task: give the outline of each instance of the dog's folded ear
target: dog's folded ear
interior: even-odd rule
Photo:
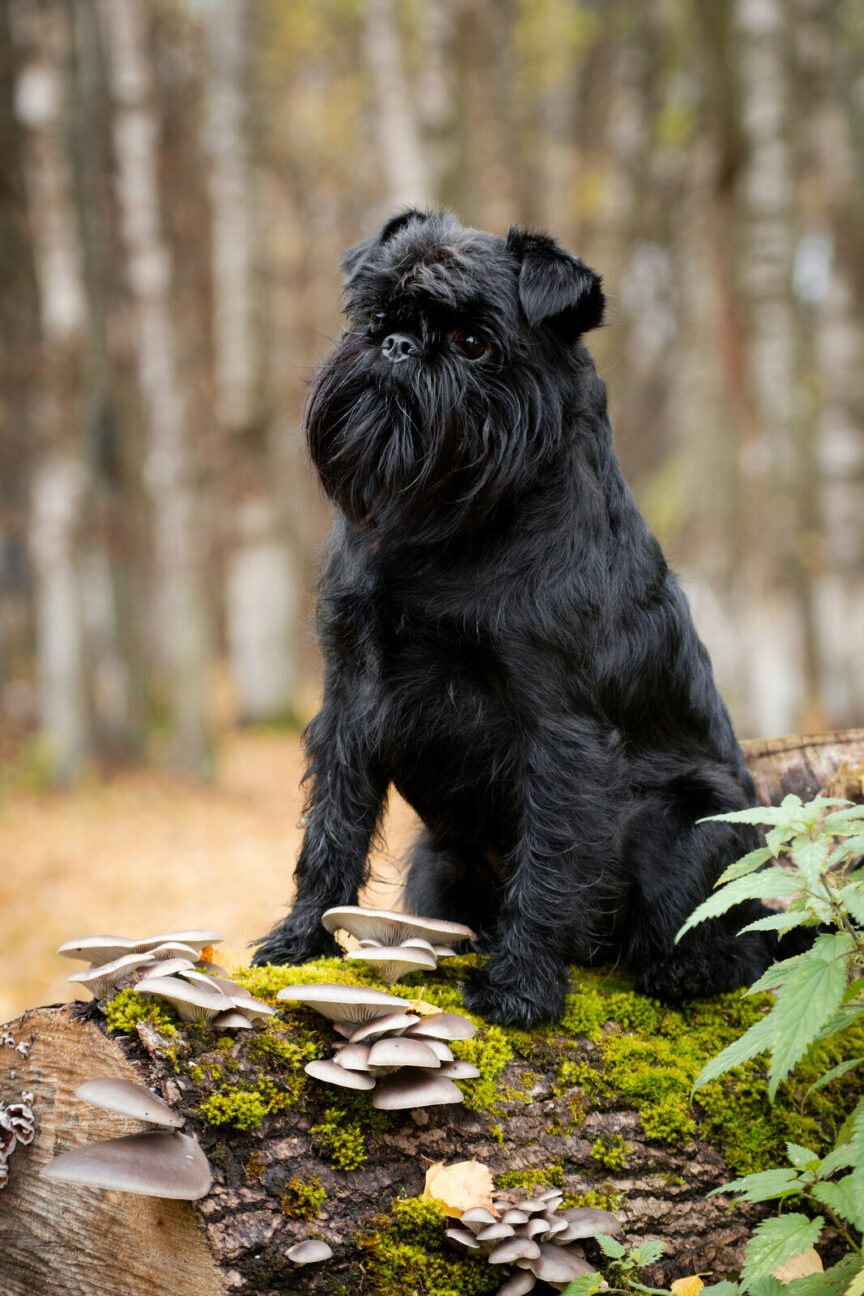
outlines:
[[[528,323],[533,327],[542,324],[549,325],[567,341],[574,341],[581,334],[603,323],[605,303],[600,277],[579,259],[565,250],[550,236],[514,226],[507,231],[506,248],[520,263],[518,283],[519,300]]]
[[[390,241],[398,231],[413,221],[426,219],[428,214],[414,208],[410,208],[392,217],[373,235],[346,251],[341,262],[341,268],[349,285],[361,267],[372,253]]]

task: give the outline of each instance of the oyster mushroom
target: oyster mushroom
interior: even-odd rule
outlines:
[[[589,1237],[597,1233],[616,1235],[622,1232],[622,1225],[611,1212],[599,1208],[585,1207],[565,1208],[559,1212],[560,1217],[567,1221],[568,1230],[578,1230],[571,1233],[568,1240]]]
[[[276,994],[279,1000],[298,1003],[314,1009],[335,1022],[361,1024],[387,1015],[398,1009],[405,1010],[410,1006],[408,1002],[388,993],[357,986],[346,986],[329,984],[286,986]]]
[[[372,1090],[375,1086],[375,1079],[366,1072],[344,1068],[335,1061],[330,1059],[319,1059],[308,1062],[304,1068],[305,1072],[316,1079],[345,1088],[360,1090]]]
[[[434,1105],[460,1103],[464,1101],[462,1092],[454,1082],[442,1076],[433,1068],[418,1069],[405,1067],[381,1080],[373,1096],[372,1105],[378,1110],[400,1110]]]
[[[218,991],[191,984],[178,978],[168,977],[150,977],[142,980],[135,986],[137,993],[155,996],[166,1000],[173,1006],[182,1020],[194,1023],[208,1023],[230,1006],[230,1002],[225,995]]]
[[[330,934],[342,929],[358,939],[372,939],[384,946],[400,946],[407,939],[420,938],[433,944],[437,943],[451,945],[459,941],[476,939],[472,929],[464,925],[437,919],[417,917],[399,912],[363,908],[356,906],[342,906],[326,910],[322,917],[322,924]]]
[[[490,1264],[512,1264],[521,1259],[536,1259],[540,1257],[540,1245],[528,1238],[516,1235],[502,1239],[489,1253],[488,1260]]]
[[[117,984],[149,960],[147,955],[139,953],[124,955],[110,962],[92,966],[88,969],[73,973],[66,979],[70,982],[80,985],[89,991],[97,1000],[103,997]]]
[[[465,1252],[479,1249],[480,1245],[472,1231],[466,1228],[452,1227],[445,1230],[445,1235],[456,1248],[458,1250]]]
[[[472,1063],[458,1059],[442,1062],[440,1074],[451,1080],[463,1080],[477,1078],[480,1074],[479,1069]]]
[[[386,1034],[400,1034],[407,1028],[420,1020],[419,1016],[413,1013],[395,1012],[366,1023],[353,1030],[349,1037],[349,1043],[354,1044],[363,1042],[370,1044],[376,1039]]]
[[[112,1077],[98,1077],[85,1082],[76,1089],[75,1095],[92,1106],[115,1113],[131,1117],[154,1124],[178,1129],[183,1123],[183,1118],[147,1088],[125,1079]]]
[[[441,1068],[441,1061],[434,1051],[422,1040],[409,1039],[404,1036],[386,1037],[379,1040],[371,1046],[367,1059],[367,1067],[373,1074],[382,1075],[407,1067],[418,1068]]]
[[[410,972],[435,970],[437,963],[435,955],[427,950],[405,946],[377,946],[373,948],[362,948],[349,951],[345,957],[350,960],[360,960],[374,965],[388,984],[392,984]]]
[[[328,1244],[319,1239],[308,1239],[289,1248],[286,1255],[298,1267],[311,1263],[320,1263],[332,1257],[332,1250]]]
[[[471,1039],[476,1035],[477,1029],[469,1019],[458,1013],[442,1012],[422,1017],[417,1023],[410,1026],[404,1032],[406,1037],[429,1037],[446,1041]]]
[[[253,1024],[244,1013],[233,1007],[228,1007],[214,1017],[211,1023],[214,1029],[253,1029]]]
[[[498,1290],[495,1296],[525,1296],[535,1288],[537,1280],[531,1271],[518,1271],[510,1276]]]
[[[538,1245],[539,1253],[538,1258],[527,1258],[515,1261],[520,1267],[527,1268],[540,1280],[552,1283],[566,1283],[579,1276],[596,1272],[592,1266],[585,1261],[575,1248],[568,1248],[541,1241]]]
[[[43,1167],[39,1174],[47,1180],[122,1191],[148,1196],[197,1201],[209,1191],[211,1180],[210,1167],[196,1140],[176,1131],[153,1130],[81,1147],[60,1155]]]

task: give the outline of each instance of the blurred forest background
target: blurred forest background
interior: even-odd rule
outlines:
[[[404,203],[451,205],[466,223],[503,233],[513,221],[545,226],[604,275],[611,325],[589,340],[609,388],[619,456],[641,504],[684,583],[740,733],[760,736],[864,724],[864,12],[861,0],[0,0],[0,771],[61,785],[89,772],[153,763],[218,778],[219,736],[238,723],[288,724],[311,714],[319,677],[309,609],[329,512],[308,470],[299,434],[306,380],[339,329],[339,253]],[[0,806],[0,872],[45,821],[18,821]],[[289,815],[271,895],[285,898],[293,821]],[[299,765],[282,772],[293,808]]]

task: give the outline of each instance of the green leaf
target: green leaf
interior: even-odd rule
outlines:
[[[721,885],[736,878],[753,872],[763,864],[774,858],[773,853],[769,848],[761,847],[748,853],[730,865],[720,876],[715,884],[715,889]]]
[[[790,850],[793,861],[800,872],[811,885],[816,883],[826,866],[831,842],[825,837],[818,838],[802,837],[794,840]]]
[[[858,1256],[848,1255],[837,1264],[822,1272],[818,1272],[792,1281],[784,1289],[786,1296],[842,1296],[848,1289],[849,1284],[857,1274],[864,1273],[861,1260]]]
[[[835,892],[835,900],[841,904],[858,925],[864,927],[864,887],[859,883],[851,883]]]
[[[563,1290],[562,1296],[592,1296],[601,1289],[604,1280],[599,1273],[582,1275],[571,1281]]]
[[[795,1169],[784,1167],[751,1174],[712,1190],[706,1195],[710,1197],[722,1193],[734,1194],[739,1201],[758,1202],[770,1200],[795,1194],[801,1191],[801,1182]]]
[[[864,805],[849,805],[848,808],[833,812],[825,817],[821,826],[824,831],[832,832],[837,828],[850,821],[864,819]]]
[[[616,1239],[606,1234],[594,1234],[593,1237],[600,1247],[601,1251],[608,1257],[614,1259],[619,1259],[625,1256],[626,1250],[624,1246]]]
[[[697,908],[677,934],[676,942],[692,927],[708,918],[722,914],[743,900],[753,898],[764,898],[796,894],[801,888],[801,883],[787,872],[776,866],[738,878],[713,893]]]
[[[846,1288],[844,1296],[864,1296],[864,1269],[860,1269],[858,1273],[852,1280]]]
[[[855,1024],[864,1012],[864,1003],[857,999],[852,1001],[846,1001],[834,1015],[829,1022],[825,1024],[820,1032],[819,1039],[826,1039],[833,1035],[846,1030],[850,1026]]]
[[[765,1275],[754,1280],[750,1288],[751,1296],[785,1296],[785,1286],[777,1278],[772,1275]]]
[[[846,965],[842,958],[827,962],[817,955],[815,943],[813,949],[784,981],[778,992],[777,1003],[770,1015],[774,1025],[775,1037],[769,1072],[769,1099],[773,1102],[779,1085],[790,1073],[818,1037],[820,1029],[829,1021],[842,1003],[848,981]]]
[[[656,1239],[648,1239],[633,1249],[630,1253],[630,1257],[637,1267],[647,1267],[657,1262],[662,1256],[666,1249],[666,1242]]]
[[[765,835],[766,843],[768,847],[774,855],[779,855],[784,847],[792,838],[796,836],[796,829],[787,825],[779,825],[768,830]]]
[[[706,817],[697,821],[698,823],[711,822],[730,822],[763,825],[787,825],[793,821],[793,815],[782,807],[768,806],[755,806],[732,812],[728,812]]]
[[[864,1230],[864,1199],[855,1191],[854,1174],[850,1174],[833,1183],[816,1183],[812,1188],[812,1195],[821,1203],[852,1224],[857,1230]]]
[[[700,1291],[699,1296],[740,1296],[741,1290],[740,1284],[728,1281],[721,1281],[715,1284],[704,1286]]]
[[[808,1088],[806,1096],[822,1088],[833,1080],[839,1078],[846,1073],[864,1063],[864,1057],[859,1057],[846,1060],[838,1064],[822,1076]]]
[[[806,910],[787,910],[775,913],[759,919],[740,929],[739,935],[751,931],[757,931],[776,930],[781,931],[790,930],[798,926],[816,922]]]
[[[763,975],[744,992],[745,997],[760,993],[766,990],[773,990],[780,986],[793,969],[809,955],[809,951],[804,954],[791,956],[790,958],[771,964]]]
[[[786,1147],[787,1155],[792,1165],[802,1169],[812,1165],[813,1162],[820,1162],[819,1154],[815,1150],[789,1142],[787,1142]]]
[[[742,1283],[746,1290],[752,1291],[754,1284],[758,1279],[772,1275],[774,1271],[793,1257],[815,1246],[824,1225],[824,1217],[818,1216],[812,1220],[800,1213],[791,1213],[762,1221],[755,1229],[748,1244],[745,1261],[741,1275]]]
[[[849,1143],[844,1141],[837,1144],[822,1160],[819,1177],[826,1178],[840,1169],[847,1168],[854,1164],[854,1153]]]
[[[745,1033],[715,1057],[707,1062],[698,1075],[693,1086],[694,1091],[728,1071],[771,1049],[774,1039],[773,1013],[769,1013],[753,1024]]]

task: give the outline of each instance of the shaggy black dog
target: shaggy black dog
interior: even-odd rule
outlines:
[[[411,857],[406,897],[412,911],[469,923],[491,957],[466,985],[466,1003],[493,1021],[530,1026],[560,1013],[567,984],[566,963],[620,962],[636,971],[641,991],[668,998],[730,990],[755,978],[772,956],[767,937],[734,933],[760,906],[698,928],[676,947],[675,933],[727,864],[753,846],[751,830],[725,824],[696,824],[702,817],[754,803],[754,788],[681,591],[636,507],[614,456],[604,388],[580,336],[602,322],[604,303],[599,276],[545,235],[513,227],[505,239],[462,227],[452,215],[407,211],[345,256],[350,327],[314,381],[305,422],[311,454],[325,490],[340,509],[318,609],[326,669],[323,707],[307,729],[309,801],[293,911],[260,943],[255,962],[297,963],[338,950],[319,922],[323,909],[356,902],[370,845],[392,782],[426,825]]]

